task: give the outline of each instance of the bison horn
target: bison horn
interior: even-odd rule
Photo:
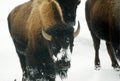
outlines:
[[[77,37],[80,31],[80,24],[78,20],[78,27],[76,31],[74,33],[74,38]]]
[[[51,35],[47,34],[44,30],[43,28],[42,30],[42,34],[45,39],[51,41],[52,37]]]

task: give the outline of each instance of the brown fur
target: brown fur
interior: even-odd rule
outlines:
[[[11,12],[8,17],[8,20],[9,30],[15,46],[17,54],[18,54],[23,72],[23,81],[29,80],[30,81],[35,81],[39,79],[43,79],[51,81],[55,81],[56,74],[58,74],[63,77],[66,77],[67,75],[67,70],[69,69],[70,65],[70,61],[65,62],[65,59],[63,59],[59,61],[54,62],[53,55],[57,56],[57,55],[62,48],[65,49],[69,47],[67,46],[70,46],[69,50],[72,52],[74,36],[74,31],[73,27],[65,23],[63,19],[62,11],[58,3],[54,0],[32,0],[34,1],[29,1],[23,4],[18,6],[14,9]],[[47,40],[42,33],[42,29],[46,30],[44,31],[50,34],[52,38],[51,40]],[[55,49],[53,49],[53,44],[55,47]],[[70,42],[65,42],[68,41]],[[32,76],[31,74],[32,71]]]
[[[114,55],[117,55],[118,59],[120,58],[120,23],[119,25],[120,17],[120,0],[87,0],[86,3],[85,9],[86,13],[86,18],[88,25],[89,28],[94,42],[95,52],[95,65],[96,67],[100,67],[99,53],[100,41],[102,39],[106,41],[106,43],[107,49],[111,59],[113,68],[119,68],[119,66]]]
[[[59,22],[63,22],[62,13],[59,6],[57,5],[59,5],[56,1],[52,1],[50,4],[48,0],[35,0],[32,2],[28,2],[17,7],[10,13],[9,18],[10,29],[11,35],[15,35],[14,36],[19,38],[17,39],[21,39],[25,41],[28,40],[29,33],[33,32],[37,34],[37,33],[41,32],[41,28],[44,27],[45,30],[46,28],[55,24]],[[59,11],[58,12],[60,13],[56,13],[59,15],[55,16],[53,15],[56,14],[53,10],[52,7],[53,9],[53,5],[56,6],[57,6],[57,7]],[[50,18],[45,18],[49,16],[46,15],[50,15],[50,14],[52,15],[48,17]],[[22,34],[18,32],[23,32]],[[14,33],[11,32],[15,31],[14,32]],[[52,6],[51,4],[52,2]],[[11,28],[12,26],[12,30]],[[50,21],[52,22],[49,22]]]
[[[71,25],[75,25],[76,14],[77,6],[80,4],[81,0],[68,0],[70,1],[66,0],[56,0],[59,4],[62,10],[63,14],[63,18],[66,23]],[[30,0],[33,1],[37,1],[35,0]],[[40,0],[38,1],[42,1],[44,0]],[[52,0],[48,0],[50,1]]]

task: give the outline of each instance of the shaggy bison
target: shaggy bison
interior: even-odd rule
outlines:
[[[97,69],[101,68],[100,67],[99,52],[100,40],[102,40],[102,39],[106,41],[106,44],[109,55],[112,63],[112,67],[116,69],[120,69],[120,68],[116,59],[116,56],[119,60],[120,58],[120,0],[87,0],[86,3],[85,7],[86,17],[87,23],[93,39],[95,51],[95,68]]]
[[[63,14],[61,8],[56,0],[33,0],[28,2],[27,2],[18,6],[14,9],[11,12],[8,17],[8,19],[9,31],[13,40],[16,50],[17,54],[18,54],[23,72],[23,77],[22,81],[55,81],[56,76],[57,74],[60,75],[61,78],[63,78],[67,76],[67,72],[70,67],[70,61],[71,61],[70,57],[72,52],[74,39],[79,33],[80,29],[80,25],[78,21],[78,28],[74,33],[74,28],[70,25],[65,23],[63,16]]]

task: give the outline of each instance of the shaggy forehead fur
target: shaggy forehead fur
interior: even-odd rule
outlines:
[[[49,3],[47,2],[43,2],[42,6],[41,4],[40,12],[40,16],[42,21],[42,25],[45,27],[48,27],[54,25],[52,24],[57,24],[59,22],[63,21],[63,19],[62,15],[63,17],[61,9],[59,5],[56,1],[53,1]],[[50,16],[50,14],[51,14],[51,15]]]
[[[28,20],[29,24],[29,26],[31,22],[34,26],[40,24],[39,23],[40,22],[41,22],[43,27],[46,29],[48,28],[46,27],[53,26],[51,25],[58,23],[56,22],[60,22],[63,21],[61,8],[60,7],[58,3],[54,0],[34,0],[33,4],[33,8],[30,16]],[[33,23],[33,19],[34,19],[37,21]],[[42,5],[39,4],[40,2],[41,4]],[[38,22],[38,24],[36,23]],[[49,2],[50,1],[52,2]],[[33,13],[35,14],[32,14]],[[36,19],[35,18],[36,16]],[[34,24],[35,23],[37,24]]]

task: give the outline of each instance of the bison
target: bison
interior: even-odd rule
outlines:
[[[100,40],[104,40],[106,41],[106,45],[108,53],[110,57],[112,63],[112,67],[117,70],[119,70],[120,68],[120,67],[117,61],[116,56],[119,60],[120,58],[120,22],[119,24],[120,18],[120,0],[87,0],[85,6],[86,19],[89,29],[91,33],[92,38],[94,43],[95,55],[95,68],[99,70],[101,65],[100,64],[99,54]]]
[[[16,50],[17,53],[19,57],[23,73],[22,81],[55,81],[56,75],[60,75],[61,78],[63,78],[67,77],[67,72],[70,67],[70,61],[71,61],[70,57],[72,52],[74,39],[79,33],[80,29],[80,25],[78,21],[78,27],[76,31],[74,33],[74,28],[70,25],[64,22],[63,14],[61,8],[56,0],[31,0],[14,8],[10,13],[8,17],[8,21],[9,31],[14,43]]]

